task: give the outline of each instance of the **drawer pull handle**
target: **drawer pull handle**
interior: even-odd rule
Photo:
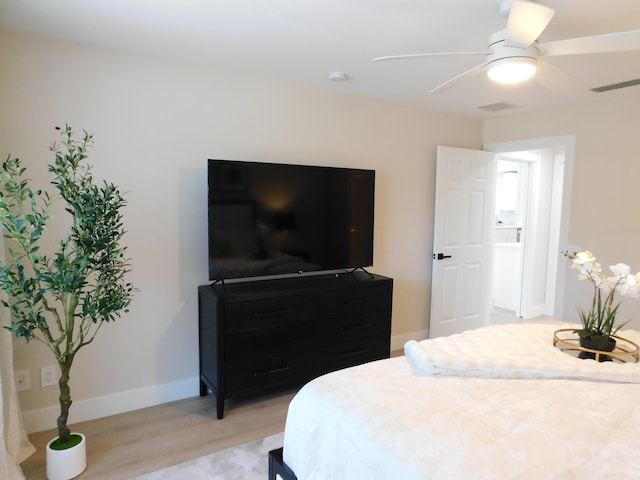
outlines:
[[[279,337],[266,338],[260,339],[256,339],[251,342],[254,347],[260,347],[266,345],[275,345],[290,342],[293,338],[290,336],[281,336]]]
[[[369,353],[371,350],[367,348],[360,348],[353,350],[340,352],[339,354],[345,357],[353,356],[358,355]]]
[[[344,302],[344,304],[349,305],[359,303],[366,302],[369,300],[369,296],[361,296],[363,297],[359,297],[347,299]]]
[[[371,327],[371,324],[368,322],[363,322],[361,323],[340,326],[338,329],[340,332],[352,331],[354,330],[363,329]]]
[[[288,314],[293,313],[293,309],[289,308],[285,308],[287,309],[274,310],[272,311],[254,312],[254,317],[259,318],[274,316]]]
[[[261,377],[273,374],[280,373],[287,371],[292,370],[293,367],[289,365],[284,365],[284,366],[272,368],[273,369],[261,370],[260,371],[256,370],[252,373],[254,377]]]

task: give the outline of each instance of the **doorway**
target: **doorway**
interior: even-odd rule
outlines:
[[[563,249],[568,249],[568,232],[572,171],[575,136],[561,136],[534,140],[485,145],[484,151],[438,146],[437,154],[430,317],[429,322],[429,337],[433,338],[495,323],[491,317],[493,253],[496,214],[494,206],[497,158],[528,163],[528,200],[526,210],[526,222],[519,233],[523,242],[520,309],[518,318],[514,314],[508,321],[516,321],[521,317],[531,318],[546,315],[562,318],[566,268],[560,268]],[[559,192],[553,196],[542,196],[544,188]],[[553,161],[535,161],[539,157],[550,157]]]
[[[498,155],[496,159],[497,172],[494,210],[495,214],[495,223],[493,227],[492,301],[491,317],[494,321],[496,316],[502,318],[515,317],[522,318],[523,267],[526,237],[522,234],[526,231],[528,207],[530,199],[530,178],[531,162],[506,155]]]
[[[490,323],[503,323],[533,318],[548,317],[562,318],[565,271],[560,252],[567,244],[570,193],[573,153],[573,137],[559,137],[555,138],[486,146],[496,153],[496,188],[492,286],[493,304],[490,316]]]

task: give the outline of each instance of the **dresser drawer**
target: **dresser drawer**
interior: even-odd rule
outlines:
[[[318,351],[317,362],[317,370],[318,375],[372,361],[390,357],[390,337],[387,335],[380,335],[380,336],[346,342],[341,344],[321,347]]]
[[[266,385],[286,383],[296,383],[311,378],[313,374],[314,360],[312,348],[275,354],[257,358],[248,361],[229,363],[225,365],[227,387],[231,390],[238,390]]]
[[[225,342],[225,360],[230,362],[243,360],[301,348],[311,345],[315,342],[316,335],[314,322],[303,322],[289,325],[244,331],[227,335]]]
[[[390,309],[391,303],[390,290],[388,286],[377,286],[349,289],[325,294],[320,297],[318,309],[320,314],[341,314],[347,312],[360,312]]]
[[[336,344],[351,340],[364,338],[386,334],[390,336],[390,316],[387,310],[364,313],[352,313],[340,316],[328,316],[317,320],[318,335],[319,341],[323,344]]]
[[[227,333],[238,332],[251,329],[266,328],[271,326],[284,325],[308,320],[314,317],[315,304],[307,299],[296,297],[282,297],[277,298],[225,304],[225,329]]]

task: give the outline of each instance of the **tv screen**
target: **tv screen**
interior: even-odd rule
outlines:
[[[373,236],[375,171],[370,170],[209,159],[208,164],[208,224],[209,280],[217,280],[357,268],[371,266],[373,262]]]

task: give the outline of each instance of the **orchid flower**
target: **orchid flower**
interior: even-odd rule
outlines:
[[[604,336],[608,337],[615,334],[623,325],[615,326],[616,315],[620,302],[614,305],[614,299],[616,292],[621,296],[640,297],[640,272],[632,275],[629,265],[622,263],[608,266],[612,275],[603,275],[601,265],[591,251],[585,250],[568,256],[572,261],[571,268],[578,270],[577,279],[582,280],[587,279],[593,284],[594,292],[591,307],[587,310],[579,308],[583,328],[576,331],[582,336]],[[601,300],[604,293],[605,299]]]

